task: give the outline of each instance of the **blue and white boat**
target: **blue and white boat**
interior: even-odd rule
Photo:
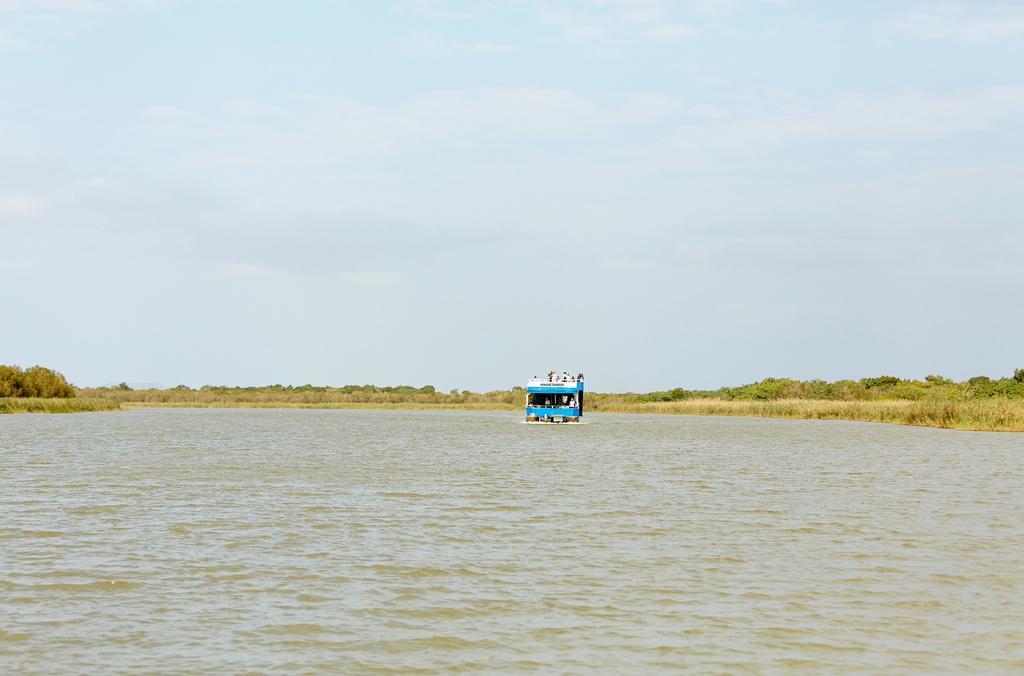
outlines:
[[[546,379],[532,379],[527,382],[525,415],[527,422],[558,423],[578,423],[583,415],[584,405],[584,382],[582,373],[572,376],[565,373],[561,375],[551,372]]]

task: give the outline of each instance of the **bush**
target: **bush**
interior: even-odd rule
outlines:
[[[1020,383],[1024,383],[1024,368],[1020,368],[1014,370],[1013,380],[1014,380]]]
[[[896,385],[901,382],[899,378],[892,376],[883,375],[878,377],[868,378],[864,378],[859,382],[869,389]]]
[[[39,366],[34,366],[24,370],[17,366],[0,365],[0,397],[25,398],[31,397],[40,398],[70,398],[75,396],[75,390],[66,380],[63,375],[50,369]]]

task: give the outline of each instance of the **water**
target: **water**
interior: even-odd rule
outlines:
[[[971,433],[839,422],[652,416],[591,416],[586,426],[529,426],[512,414],[274,410],[152,410],[101,414],[0,416],[0,672],[75,672],[455,669],[636,672],[682,667],[729,672],[749,670],[1004,671],[1024,670],[1024,435]]]

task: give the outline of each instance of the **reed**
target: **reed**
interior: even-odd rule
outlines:
[[[727,400],[706,398],[666,402],[623,403],[599,406],[598,410],[610,412],[697,415],[843,420],[887,423],[978,431],[1024,431],[1024,400],[996,399],[961,401],[918,401],[900,400],[846,401],[789,399],[766,401]]]
[[[320,409],[343,410],[352,409],[375,410],[458,410],[481,411],[520,411],[522,406],[498,402],[432,403],[408,402],[362,402],[328,401],[317,403],[278,401],[233,401],[219,400],[215,401],[126,401],[120,404],[122,409],[167,408],[242,408],[265,409]]]
[[[861,390],[841,381],[811,397],[812,392],[801,392],[801,396],[785,396],[796,381],[769,380],[757,384],[702,394],[684,390],[644,394],[587,393],[586,406],[588,412],[672,414],[847,420],[913,425],[977,431],[1024,431],[1024,398],[1018,396],[1022,380],[1008,379],[955,383],[939,377],[913,385],[887,378],[864,379],[869,384],[855,383]],[[354,386],[320,387],[309,386],[217,387],[133,390],[126,388],[98,388],[77,391],[82,398],[103,399],[120,404],[122,408],[165,407],[295,408],[520,411],[526,394],[521,388],[480,393],[465,391],[438,392],[434,388]],[[803,390],[814,390],[815,381],[801,384]]]
[[[0,400],[0,414],[13,413],[63,413],[109,411],[120,409],[120,404],[116,401],[100,398],[72,398],[4,397]]]

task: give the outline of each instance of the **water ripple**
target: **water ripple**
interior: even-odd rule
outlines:
[[[511,415],[426,412],[144,410],[91,416],[0,416],[0,672],[277,671],[384,672],[451,671],[638,672],[691,668],[698,671],[1010,672],[1024,670],[1024,499],[1021,437],[838,422],[598,415],[567,438],[559,429],[522,425]]]

